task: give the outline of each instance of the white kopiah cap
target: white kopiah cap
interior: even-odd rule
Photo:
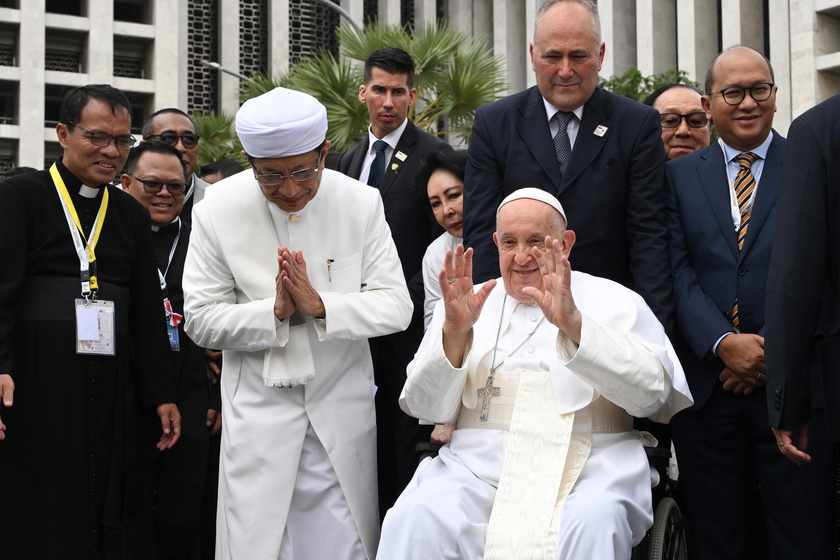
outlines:
[[[273,158],[299,155],[314,150],[325,140],[327,129],[327,117],[326,108],[312,96],[299,91],[278,87],[273,90],[245,102],[237,112],[235,122],[236,130],[245,151],[250,156],[256,158]]]

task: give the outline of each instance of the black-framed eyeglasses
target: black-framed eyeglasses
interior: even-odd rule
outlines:
[[[173,146],[177,145],[178,141],[180,140],[185,148],[190,149],[196,147],[200,138],[198,135],[189,133],[182,135],[178,135],[174,133],[164,133],[162,134],[153,134],[145,137],[146,140],[157,139],[161,140]]]
[[[720,93],[727,104],[735,106],[740,104],[745,98],[747,90],[749,91],[752,99],[758,102],[766,101],[771,96],[775,83],[760,83],[749,87],[744,87],[734,86],[723,89],[712,93]]]
[[[155,180],[146,180],[129,174],[130,177],[142,183],[145,191],[148,194],[159,194],[165,185],[170,195],[177,196],[183,195],[188,187],[187,184],[179,182],[166,182]]]
[[[317,162],[315,167],[308,168],[295,171],[288,175],[276,174],[258,174],[254,168],[254,175],[259,185],[267,187],[281,185],[285,179],[289,178],[298,183],[312,179],[320,170],[322,157],[320,152],[318,157]]]
[[[66,120],[63,125],[76,127],[83,131],[90,142],[95,146],[106,147],[110,145],[113,140],[118,150],[127,151],[136,144],[136,138],[130,135],[124,136],[114,136],[101,132],[88,130],[75,123]]]
[[[664,113],[660,114],[660,123],[663,128],[676,128],[680,126],[682,120],[684,119],[688,125],[693,128],[702,128],[706,126],[709,121],[705,112],[693,112],[688,114],[668,113]]]

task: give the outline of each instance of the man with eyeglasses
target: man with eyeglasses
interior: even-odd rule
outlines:
[[[650,106],[659,111],[666,162],[708,146],[710,142],[711,130],[711,124],[701,104],[701,93],[693,87],[686,84],[670,84],[659,87],[645,99],[644,104]]]
[[[673,418],[672,429],[689,523],[693,531],[699,560],[743,560],[752,551],[766,550],[766,558],[829,559],[831,538],[831,474],[824,418],[814,416],[809,427],[809,450],[820,459],[800,468],[779,453],[777,442],[769,428],[765,382],[765,293],[775,229],[775,216],[786,141],[772,128],[777,92],[771,63],[761,54],[745,46],[735,46],[718,55],[708,68],[702,105],[719,133],[719,143],[666,163],[666,181],[669,192],[669,220],[677,318],[677,348],[695,400],[694,406]],[[749,506],[757,487],[760,491],[760,507]],[[762,524],[766,527],[767,542],[759,537]]]
[[[199,138],[195,123],[186,113],[179,109],[170,107],[159,110],[148,117],[143,125],[142,132],[144,141],[157,140],[166,142],[178,149],[187,167],[187,180],[188,186],[185,196],[181,219],[186,222],[191,221],[192,207],[203,198],[205,190],[208,184],[195,174],[200,153]]]
[[[191,231],[190,223],[180,219],[188,186],[185,182],[186,165],[177,149],[167,142],[153,140],[142,143],[130,152],[120,179],[123,190],[131,195],[150,212],[151,227],[161,288],[161,301],[166,313],[165,321],[170,343],[169,357],[174,366],[177,383],[177,404],[181,413],[181,437],[177,446],[164,454],[157,453],[151,458],[152,486],[158,547],[162,558],[191,558],[197,556],[202,543],[200,519],[210,451],[211,430],[217,432],[222,428],[217,423],[221,406],[218,385],[208,383],[204,350],[193,342],[184,332],[182,275]]]
[[[139,446],[141,422],[152,421],[155,407],[164,433],[156,447],[168,450],[180,436],[180,423],[166,334],[147,211],[119,189],[109,185],[123,165],[134,140],[130,133],[130,103],[122,92],[107,85],[88,85],[69,90],[62,103],[57,135],[64,154],[50,169],[15,177],[0,184],[0,258],[3,262],[0,291],[0,479],[5,482],[0,510],[0,540],[5,558],[123,558],[121,550],[136,550],[141,557],[155,557],[151,510],[138,457],[153,450]]]
[[[196,210],[184,276],[186,331],[199,345],[223,349],[225,370],[221,380],[224,413],[217,526],[216,559],[223,560],[261,558],[306,560],[374,558],[379,534],[373,371],[367,339],[406,329],[413,309],[378,191],[340,173],[323,168],[328,151],[326,108],[311,96],[281,87],[245,102],[236,115],[236,131],[254,170],[225,179],[226,188],[210,188]]]

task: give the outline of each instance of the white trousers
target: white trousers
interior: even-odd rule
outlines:
[[[307,429],[286,526],[280,548],[279,560],[366,560],[358,530],[351,515],[349,507],[327,453],[310,424]]]
[[[632,547],[639,543],[653,523],[651,488],[652,474],[644,449],[633,432],[618,434],[594,434],[591,454],[565,504],[559,534],[558,560],[571,560],[587,558],[626,560],[630,558]],[[378,558],[392,560],[479,560],[483,558],[486,532],[497,488],[477,476],[445,445],[437,457],[423,462],[408,486],[385,518],[378,553]]]

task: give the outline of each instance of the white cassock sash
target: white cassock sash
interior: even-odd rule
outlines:
[[[506,384],[504,378],[518,384],[500,480],[490,519],[484,554],[484,560],[531,560],[538,559],[555,560],[557,556],[560,519],[565,501],[588,458],[591,447],[591,434],[573,433],[575,413],[558,414],[550,372],[497,372],[497,379]]]

